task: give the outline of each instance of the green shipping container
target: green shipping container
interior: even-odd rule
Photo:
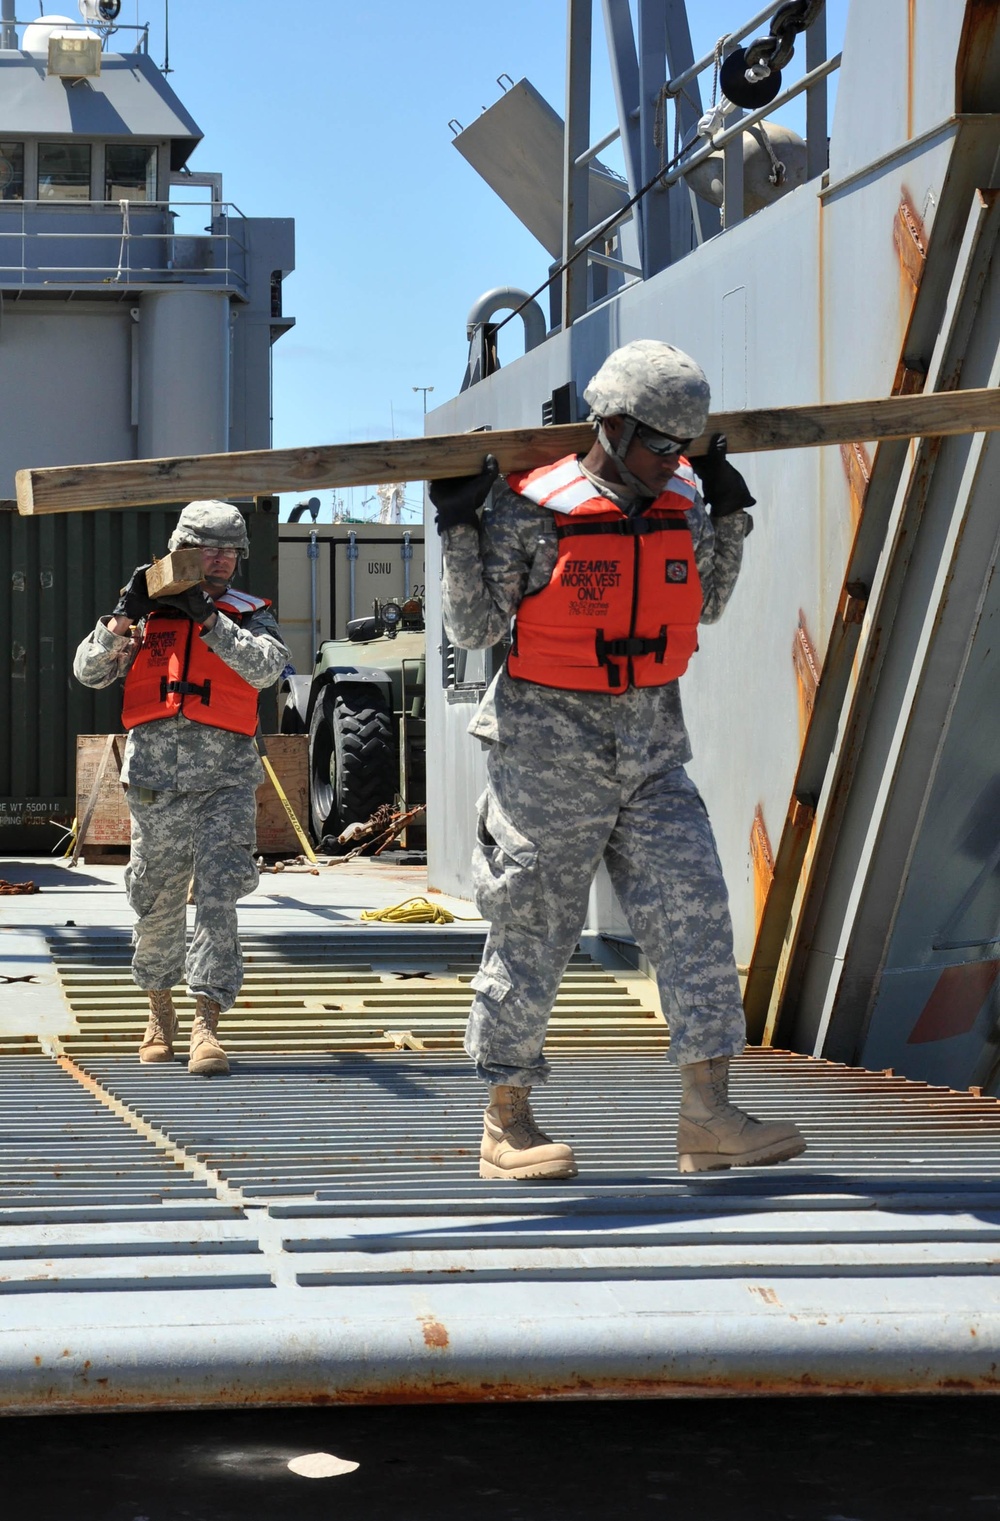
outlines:
[[[0,854],[43,854],[53,850],[75,813],[75,759],[77,735],[120,730],[121,689],[119,684],[100,692],[83,688],[71,675],[76,646],[100,615],[109,613],[133,567],[163,554],[180,507],[53,514],[21,518],[11,502],[0,503],[0,586],[6,589],[0,610]],[[268,497],[246,505],[251,551],[236,584],[276,601],[278,574],[278,509],[276,499]],[[264,694],[261,718],[266,733],[277,728],[274,690]]]

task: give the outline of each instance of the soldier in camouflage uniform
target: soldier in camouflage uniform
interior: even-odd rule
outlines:
[[[572,1149],[539,1131],[528,1103],[530,1089],[549,1075],[542,1044],[556,991],[584,924],[591,882],[602,858],[637,940],[655,967],[683,1085],[677,1151],[682,1172],[783,1160],[805,1149],[800,1133],[788,1123],[762,1124],[728,1103],[728,1060],[745,1046],[745,1031],[726,890],[707,812],[684,768],[691,755],[677,683],[656,670],[672,640],[623,639],[603,651],[606,676],[593,657],[581,676],[559,654],[568,639],[580,660],[579,617],[568,633],[543,627],[533,662],[521,653],[522,629],[544,595],[577,566],[608,566],[611,559],[565,561],[560,546],[595,522],[655,547],[654,527],[673,527],[676,559],[666,558],[666,579],[690,580],[695,600],[686,639],[694,649],[697,623],[718,620],[735,586],[753,499],[716,436],[707,455],[686,462],[681,451],[703,432],[709,409],[709,386],[696,362],[669,345],[641,340],[612,353],[585,392],[596,427],[595,443],[585,458],[507,478],[478,517],[498,472],[490,456],[481,475],[430,484],[443,544],[443,611],[448,637],[461,648],[490,648],[514,632],[514,647],[469,727],[488,747],[488,788],[481,801],[473,869],[478,907],[490,924],[467,1030],[466,1049],[489,1088],[479,1172],[489,1178],[566,1178],[577,1172]],[[592,516],[572,527],[578,512]]]
[[[150,1018],[139,1053],[144,1063],[172,1061],[177,1024],[171,989],[184,978],[195,1001],[188,1070],[206,1076],[229,1073],[228,1061],[217,1035],[219,1015],[233,1005],[243,980],[236,902],[255,888],[255,790],[265,776],[255,744],[257,693],[275,682],[291,657],[267,601],[230,589],[240,558],[248,554],[247,528],[241,512],[226,502],[204,501],[184,507],[168,548],[199,547],[205,579],[186,593],[154,601],[148,596],[145,565],[137,567],[111,616],[102,618],[77,649],[73,672],[84,685],[100,689],[125,679],[124,719],[129,729],[122,772],[131,818],[131,853],[125,876],[127,897],[136,916],[132,978],[149,994]],[[187,647],[185,660],[167,673],[184,679],[168,681],[155,662],[163,650]],[[193,938],[185,951],[187,895],[192,878],[195,909]]]

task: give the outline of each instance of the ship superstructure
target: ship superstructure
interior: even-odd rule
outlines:
[[[0,509],[0,566],[12,594],[0,617],[9,658],[0,677],[0,849],[48,848],[73,813],[75,735],[116,727],[113,699],[84,692],[68,679],[72,647],[138,561],[164,549],[170,514],[144,511],[123,520],[95,512],[44,530],[15,516],[14,472],[27,463],[56,464],[268,447],[271,441],[271,346],[294,322],[282,312],[282,282],[294,267],[294,223],[288,218],[247,217],[224,199],[222,173],[192,169],[189,162],[203,134],[148,52],[148,28],[126,24],[117,4],[81,0],[77,18],[50,14],[24,25],[10,0],[2,0],[0,34]],[[277,582],[277,509],[251,513],[253,590],[275,597]]]

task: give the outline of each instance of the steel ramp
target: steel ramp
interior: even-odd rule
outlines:
[[[788,1115],[807,1133],[808,1153],[779,1168],[679,1177],[672,1143],[680,1088],[649,986],[578,955],[568,973],[554,1027],[554,1080],[536,1096],[541,1124],[574,1143],[582,1171],[573,1183],[526,1185],[483,1182],[476,1176],[482,1094],[457,1046],[479,932],[353,929],[248,942],[248,994],[229,1080],[193,1080],[182,1063],[143,1069],[133,1053],[142,1009],[127,976],[127,937],[107,930],[53,933],[53,953],[67,999],[64,1033],[30,1055],[0,1054],[0,1228],[0,1391],[8,1412],[698,1393],[994,1390],[1000,1349],[1000,1105],[995,1101],[774,1051],[753,1051],[734,1063],[734,1096],[760,1116]],[[395,1049],[378,1031],[435,1027],[444,1046]],[[304,998],[353,1004],[314,1013]]]

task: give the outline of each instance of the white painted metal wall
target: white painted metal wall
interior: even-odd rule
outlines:
[[[965,10],[960,4],[925,1],[910,10],[904,0],[890,0],[883,6],[853,5],[841,73],[828,179],[811,182],[644,283],[634,285],[534,351],[429,415],[428,433],[538,424],[550,391],[572,378],[580,391],[609,350],[636,338],[654,337],[672,341],[699,358],[712,381],[715,407],[791,405],[889,394],[912,300],[893,241],[893,225],[904,193],[923,216],[928,233],[949,161],[955,73],[940,57],[954,58]],[[800,613],[822,657],[834,612],[853,528],[847,479],[839,448],[756,455],[738,460],[759,502],[739,584],[721,624],[704,629],[700,651],[682,686],[695,757],[692,769],[713,818],[732,899],[739,962],[749,958],[755,926],[749,835],[758,804],[775,844],[784,818],[799,751],[799,696],[791,648]],[[484,755],[464,731],[471,711],[429,682],[430,882],[440,889],[469,895],[474,798],[485,781]],[[437,541],[428,550],[430,673],[440,622]],[[600,891],[593,903],[591,927],[614,932],[622,923],[608,893]],[[933,88],[914,87],[933,55]]]
[[[201,290],[183,287],[142,293],[138,307],[139,345],[137,416],[138,426],[137,454],[141,458],[161,458],[184,454],[225,452],[229,446],[230,391],[230,297],[226,290]]]
[[[127,307],[83,300],[69,307],[64,301],[5,304],[0,322],[0,498],[13,498],[15,470],[25,467],[71,464],[84,460],[119,459],[134,454],[134,432],[131,421],[131,320]]]

